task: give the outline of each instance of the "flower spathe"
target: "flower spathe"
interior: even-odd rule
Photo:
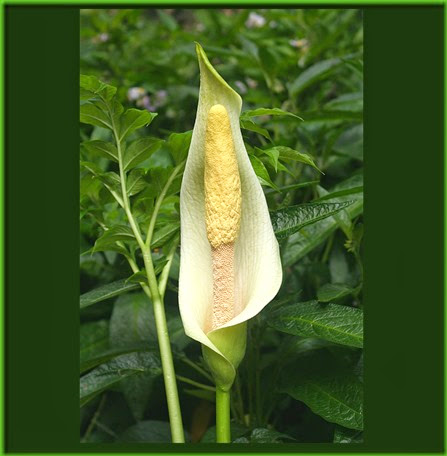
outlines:
[[[179,285],[179,303],[181,316],[186,334],[203,345],[203,353],[213,373],[217,386],[228,390],[233,382],[237,366],[245,354],[246,321],[258,314],[276,295],[282,282],[282,270],[278,243],[274,234],[263,190],[253,169],[245,148],[239,124],[242,101],[240,97],[213,68],[201,47],[198,43],[196,47],[200,68],[200,88],[198,108],[180,194],[181,246]],[[234,317],[218,328],[210,331],[213,305],[213,269],[212,248],[207,235],[205,207],[205,142],[207,121],[210,110],[214,105],[222,105],[228,114],[240,178],[241,196],[241,207],[240,226],[234,245]]]

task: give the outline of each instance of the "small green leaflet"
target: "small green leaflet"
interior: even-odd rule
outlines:
[[[240,124],[241,128],[247,130],[255,132],[261,135],[270,141],[271,141],[271,138],[269,133],[266,129],[261,127],[257,124],[251,120],[247,118],[243,119],[241,117],[240,122]]]
[[[318,289],[317,293],[317,297],[319,302],[329,302],[334,300],[339,299],[352,293],[354,290],[350,287],[344,284],[333,283],[327,283]]]
[[[149,125],[152,121],[157,115],[157,113],[153,113],[148,111],[132,108],[125,111],[121,118],[120,129],[120,141],[124,140],[127,136],[137,129]]]
[[[290,334],[305,337],[316,337],[342,345],[363,348],[363,311],[359,309],[335,304],[321,304],[316,301],[310,301],[284,306],[274,311],[269,319],[268,324],[278,330]]]
[[[106,158],[113,161],[118,162],[118,152],[116,148],[113,144],[104,141],[96,140],[91,141],[86,141],[82,143],[82,146],[86,148],[90,152]]]
[[[97,240],[94,245],[93,252],[99,251],[114,250],[118,247],[116,244],[117,241],[134,241],[135,239],[132,231],[129,227],[122,225],[117,225],[104,232],[104,234],[99,238]],[[120,251],[123,249],[121,247]]]
[[[149,137],[143,137],[145,138],[140,138],[132,142],[127,148],[124,153],[123,162],[123,167],[124,171],[128,171],[147,159],[156,151],[162,146],[163,140],[155,138]]]

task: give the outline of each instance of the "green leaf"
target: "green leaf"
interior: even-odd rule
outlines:
[[[180,222],[169,222],[156,231],[153,236],[151,242],[151,248],[155,248],[160,247],[168,241],[179,231],[180,227]]]
[[[306,153],[300,152],[288,147],[284,146],[277,146],[273,148],[279,152],[279,159],[283,161],[294,161],[303,163],[311,166],[318,171],[323,174],[321,170],[316,165],[312,156]]]
[[[268,115],[277,116],[289,116],[294,117],[300,120],[304,120],[300,116],[284,110],[277,108],[257,108],[259,109],[244,111],[241,115],[241,119],[245,120],[253,117],[260,116]]]
[[[142,421],[133,425],[127,429],[117,437],[116,442],[125,443],[171,443],[171,432],[169,423],[154,420]]]
[[[129,227],[122,225],[117,225],[104,232],[102,236],[96,240],[93,250],[93,252],[102,251],[121,249],[116,244],[117,241],[136,241],[132,231]]]
[[[285,440],[295,440],[294,438],[286,434],[277,431],[273,429],[261,428],[255,428],[253,430],[248,438],[249,443],[281,443]],[[233,443],[239,443],[237,438]],[[240,442],[241,443],[245,442]]]
[[[80,378],[80,403],[81,407],[103,391],[115,385],[130,376],[144,372],[150,374],[152,378],[160,375],[162,371],[159,356],[154,352],[148,351],[147,352],[124,354],[119,356],[95,369]]]
[[[116,88],[110,85],[104,83],[94,76],[80,75],[80,88],[82,89],[81,94],[81,99],[86,97],[91,98],[98,95],[103,99],[107,101],[111,100],[115,94],[117,90]]]
[[[268,322],[269,325],[278,330],[290,334],[306,337],[316,337],[333,342],[338,344],[361,348],[363,345],[363,314],[362,310],[356,308],[333,304],[320,304],[316,301],[310,301],[285,306],[273,311]]]
[[[238,438],[244,436],[250,430],[246,426],[232,421],[230,424],[231,438],[232,436],[233,441]],[[201,443],[216,443],[216,426],[212,426],[207,429],[200,442]]]
[[[81,309],[102,301],[112,298],[132,290],[138,289],[140,287],[136,284],[129,284],[123,279],[102,286],[83,294],[80,297],[80,307]]]
[[[96,106],[90,103],[85,103],[80,108],[80,122],[84,123],[105,128],[112,130],[113,128],[110,120],[106,113],[101,110]]]
[[[108,349],[109,345],[109,331],[108,329],[109,325],[107,320],[99,320],[99,321],[84,323],[80,326],[80,360],[81,364],[87,360],[95,356],[102,351]]]
[[[289,92],[292,97],[296,97],[298,94],[311,85],[325,78],[329,75],[338,67],[343,63],[343,60],[339,58],[331,58],[333,59],[324,60],[316,63],[305,70],[301,73],[289,87]],[[305,117],[305,118],[307,122],[307,118]]]
[[[163,142],[164,141],[156,138],[147,137],[143,137],[145,138],[140,138],[132,142],[125,151],[123,159],[123,167],[124,171],[128,171],[147,159],[156,151],[160,148]]]
[[[362,186],[354,187],[337,191],[331,192],[333,193],[328,193],[323,196],[319,198],[314,200],[316,202],[322,201],[329,200],[340,197],[341,196],[346,196],[358,193],[362,193],[363,191],[363,184]]]
[[[120,296],[115,302],[110,320],[110,346],[116,348],[131,346],[141,342],[147,344],[155,343],[157,339],[153,309],[150,301],[146,294],[142,293],[133,293]]]
[[[141,110],[132,108],[125,111],[121,118],[120,131],[120,141],[124,140],[127,136],[137,129],[149,125],[152,121],[157,115],[156,113],[152,113],[146,110]]]
[[[144,178],[145,176],[145,172],[142,168],[138,168],[131,171],[128,177],[127,182],[127,192],[130,197],[137,194],[145,188],[147,184]]]
[[[292,206],[272,212],[270,214],[275,234],[279,240],[283,239],[297,232],[306,226],[333,215],[352,204],[351,200],[346,202],[336,203],[307,203],[300,205]]]
[[[92,141],[84,141],[82,144],[90,153],[95,154],[113,161],[118,162],[118,152],[116,148],[113,144],[104,141],[94,140]]]
[[[265,129],[261,127],[250,119],[242,119],[241,118],[240,123],[241,128],[247,130],[252,131],[261,135],[270,141],[271,141],[271,138],[269,132]]]
[[[136,272],[129,277],[126,281],[126,282],[139,284],[142,283],[149,285],[148,282],[147,276],[144,268],[141,270]]]
[[[334,300],[339,299],[350,294],[354,291],[352,288],[344,284],[333,283],[327,283],[318,289],[317,294],[318,301],[323,302],[329,302]]]
[[[315,223],[306,227],[298,233],[296,233],[289,237],[288,242],[282,251],[283,262],[283,266],[289,266],[294,264],[323,242],[339,227],[339,223],[336,218],[345,213],[349,221],[363,212],[363,193],[358,193],[350,196],[336,198],[331,202],[343,202],[347,199],[355,201],[349,206],[338,214]],[[331,189],[332,192],[359,185],[362,180],[362,175],[347,179]]]
[[[248,155],[253,168],[259,180],[262,185],[268,186],[278,191],[279,191],[278,187],[272,182],[268,172],[263,162],[257,157],[253,155]]]
[[[333,443],[363,443],[363,432],[358,430],[352,429],[348,429],[344,427],[337,425],[336,424],[334,432],[334,436]]]
[[[110,321],[110,347],[117,348],[133,346],[137,344],[143,344],[147,347],[156,346],[157,340],[155,322],[152,304],[148,297],[143,293],[134,293],[120,296],[115,303]],[[151,393],[153,377],[151,373],[141,372],[123,381],[120,385],[121,389],[132,412],[135,420],[141,420]]]
[[[289,378],[283,390],[294,398],[303,402],[315,413],[321,416],[326,420],[351,429],[363,430],[363,385],[356,375],[348,371],[344,372],[332,372],[324,374],[306,374],[297,369],[290,372]]]
[[[81,361],[80,368],[80,372],[81,374],[99,365],[103,364],[112,359],[124,354],[142,351],[147,351],[147,344],[141,344],[143,343],[132,346],[128,346],[120,348],[111,348],[98,350],[87,358]],[[107,335],[107,346],[108,344],[108,337]]]
[[[190,145],[191,140],[192,136],[192,130],[181,133],[173,133],[168,137],[167,145],[172,156],[176,164],[180,164],[184,160],[186,159]]]

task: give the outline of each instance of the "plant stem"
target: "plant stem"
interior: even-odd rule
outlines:
[[[176,375],[176,378],[180,381],[184,382],[202,389],[214,392],[216,391],[216,388],[212,386],[207,385],[200,383],[188,378],[178,375]]]
[[[181,162],[173,171],[157,199],[149,224],[145,243],[146,247],[149,247],[151,242],[156,220],[159,210],[168,190],[178,173],[184,165],[185,161]]]
[[[158,286],[161,297],[164,298],[167,282],[168,282],[169,274],[172,264],[175,253],[179,243],[177,239],[173,244],[170,251],[168,252],[167,257],[167,262],[163,269],[159,279],[159,286]]]
[[[216,443],[231,443],[230,420],[230,391],[224,391],[218,387],[216,389]]]
[[[114,134],[118,153],[120,177],[124,209],[135,237],[142,252],[148,280],[149,288],[144,284],[141,285],[148,296],[150,291],[150,296],[153,304],[157,335],[159,344],[166,395],[171,429],[172,443],[184,443],[184,433],[176,380],[166,318],[163,301],[159,291],[151,255],[150,246],[146,246],[142,238],[140,230],[136,222],[130,209],[130,205],[126,185],[126,175],[123,166],[123,159],[120,139],[117,130],[113,124]]]

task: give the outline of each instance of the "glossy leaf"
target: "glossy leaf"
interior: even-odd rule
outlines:
[[[138,168],[131,171],[127,179],[127,192],[130,197],[137,194],[144,189],[148,185],[144,178],[145,176],[145,170]]]
[[[272,181],[268,172],[263,162],[257,157],[253,155],[249,155],[250,161],[257,176],[261,184],[272,188],[279,191],[276,185]]]
[[[101,110],[96,106],[90,103],[87,103],[80,106],[80,122],[84,123],[105,128],[112,130],[112,125],[110,120],[106,113]]]
[[[138,284],[128,283],[123,279],[102,286],[81,295],[80,300],[80,307],[81,309],[102,301],[139,288]]]
[[[115,385],[130,376],[144,372],[149,373],[154,377],[161,374],[161,364],[158,355],[154,352],[147,352],[124,354],[100,366],[82,377],[80,381],[80,400],[81,406],[83,406],[101,392]]]
[[[297,370],[290,372],[288,384],[284,387],[284,391],[294,398],[303,402],[315,413],[319,415],[328,421],[338,424],[347,428],[359,430],[363,430],[363,385],[355,375],[349,372],[330,372],[326,374],[306,374]]]
[[[353,289],[345,284],[333,283],[329,283],[324,285],[318,289],[317,294],[318,301],[323,302],[329,302],[334,300],[339,299],[352,293]]]
[[[363,443],[363,432],[355,429],[348,429],[344,427],[337,425],[336,424],[334,432],[334,436],[333,443]]]
[[[297,232],[307,225],[311,224],[335,214],[353,203],[348,201],[341,203],[310,203],[294,206],[290,206],[286,208],[271,212],[271,219],[275,234],[278,239],[283,239]]]
[[[333,304],[319,304],[316,300],[284,306],[274,311],[268,321],[268,324],[278,330],[290,334],[306,337],[316,337],[339,344],[355,347],[363,347],[363,314],[362,310],[356,308]]]
[[[259,134],[267,139],[271,141],[271,138],[269,132],[264,128],[260,126],[251,120],[249,119],[241,119],[240,122],[240,127],[243,129],[251,131]]]

